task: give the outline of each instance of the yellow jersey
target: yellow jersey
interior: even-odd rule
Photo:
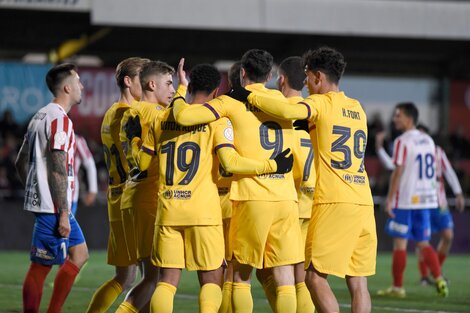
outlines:
[[[228,146],[233,147],[233,131],[229,120],[224,119],[208,124],[202,124],[191,126],[182,126],[176,123],[171,108],[164,111],[162,115],[153,122],[150,133],[144,141],[141,149],[145,152],[157,156],[159,166],[158,203],[156,225],[178,226],[185,225],[222,225],[222,219],[220,202],[216,183],[218,178],[219,164],[216,160],[216,150]]]
[[[227,172],[219,162],[218,170],[218,174],[217,185],[222,211],[222,219],[231,218],[232,214],[232,202],[230,199],[230,190],[232,181],[234,180],[236,176],[233,173]]]
[[[325,94],[312,95],[295,104],[269,97],[263,94],[252,92],[248,98],[251,104],[277,117],[292,119],[309,119],[310,135],[314,150],[314,162],[317,179],[314,200],[315,204],[336,203],[351,203],[363,205],[373,205],[368,177],[364,167],[364,157],[367,140],[367,117],[360,103],[356,100],[348,97],[342,92],[329,92]]]
[[[232,121],[235,137],[234,142],[238,152],[244,157],[257,160],[272,159],[283,150],[289,148],[293,149],[294,141],[293,127],[291,122],[283,119],[272,117],[249,103],[243,103],[223,95],[202,105],[185,106],[182,100],[175,101],[175,116],[178,122],[184,125],[196,124],[200,122],[215,120],[222,117],[227,117]],[[230,199],[238,201],[258,200],[263,201],[286,201],[290,200],[297,201],[297,195],[292,172],[284,174],[238,175],[231,185]],[[286,100],[280,91],[268,89],[262,84],[257,83],[245,87],[249,90],[256,91],[263,94],[267,94],[279,100]]]

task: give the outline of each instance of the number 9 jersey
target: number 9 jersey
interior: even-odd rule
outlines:
[[[339,203],[351,203],[363,205],[373,205],[372,197],[367,174],[364,165],[364,157],[367,140],[367,120],[366,115],[360,103],[356,100],[348,97],[342,92],[331,92],[321,95],[312,95],[299,102],[306,105],[310,112],[309,129],[315,157],[314,161],[317,178],[314,200],[314,204]]]

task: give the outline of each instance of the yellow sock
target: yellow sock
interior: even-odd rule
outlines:
[[[222,299],[222,293],[221,289],[217,284],[211,283],[207,283],[202,286],[200,290],[199,299],[199,305],[201,313],[217,313],[221,305]]]
[[[138,309],[131,304],[131,303],[125,301],[123,302],[122,302],[118,308],[115,313],[138,313]]]
[[[233,283],[231,282],[225,282],[223,286],[222,295],[222,302],[218,312],[221,313],[232,313],[232,291]]]
[[[173,303],[177,288],[170,284],[163,282],[159,282],[152,296],[150,306],[150,313],[169,313],[173,312]]]
[[[273,275],[269,275],[263,283],[262,286],[265,293],[267,299],[273,312],[277,312],[276,309],[276,285],[274,280]]]
[[[297,304],[297,313],[313,313],[315,308],[311,298],[311,296],[305,282],[302,282],[295,285],[296,290]]]
[[[115,279],[111,279],[99,287],[95,292],[93,296],[86,312],[89,313],[99,313],[106,312],[108,309],[122,292],[123,290],[122,286]]]
[[[251,285],[244,283],[237,283],[233,282],[233,294],[232,298],[233,304],[233,313],[253,313],[253,300],[251,294]]]
[[[286,286],[281,286],[277,287],[277,295],[276,308],[276,312],[289,313],[295,313],[297,304],[296,301],[296,291],[294,286],[290,285],[284,285]]]

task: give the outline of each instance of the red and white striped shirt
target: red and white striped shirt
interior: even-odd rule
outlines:
[[[92,154],[89,149],[85,138],[81,136],[76,134],[75,136],[76,144],[76,149],[74,165],[75,188],[73,192],[73,202],[78,201],[79,195],[79,182],[80,180],[78,174],[80,168],[82,164],[86,172],[87,179],[89,192],[93,193],[97,193],[98,189],[97,184],[97,172],[95,162]]]
[[[445,189],[444,177],[450,186],[455,196],[456,195],[462,193],[461,185],[460,184],[458,178],[447,157],[446,154],[442,148],[436,145],[436,153],[437,175],[437,179],[439,184],[438,189],[438,200],[440,208],[447,208],[448,206]]]
[[[66,167],[68,175],[67,190],[67,197],[69,209],[70,210],[74,185],[74,173],[73,166],[75,150],[75,138],[72,121],[69,118],[61,106],[55,103],[50,103],[42,108],[34,115],[29,124],[25,140],[29,147],[29,163],[28,174],[26,184],[24,209],[32,212],[49,213],[57,213],[58,209],[53,202],[52,198],[50,182],[51,160],[51,152],[54,150],[60,150],[66,152]]]
[[[437,208],[437,182],[435,146],[434,142],[430,136],[418,130],[414,129],[405,132],[395,140],[394,144],[393,159],[394,166],[404,166],[403,173],[400,179],[399,188],[395,196],[394,207],[400,209],[428,209]]]

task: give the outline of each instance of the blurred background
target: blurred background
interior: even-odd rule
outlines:
[[[420,110],[420,122],[428,126],[437,143],[444,148],[459,178],[465,197],[470,194],[470,1],[368,0],[177,0],[0,0],[0,212],[0,249],[29,249],[33,219],[22,211],[23,188],[16,177],[14,162],[29,118],[52,98],[44,82],[45,74],[52,64],[65,61],[77,63],[84,88],[83,102],[70,112],[77,133],[85,137],[97,167],[99,192],[96,203],[89,208],[80,203],[77,217],[84,230],[90,249],[105,249],[107,240],[107,215],[105,194],[107,178],[99,132],[102,118],[107,108],[119,98],[114,76],[114,67],[124,58],[138,56],[162,60],[176,67],[180,58],[185,56],[187,72],[194,65],[204,62],[214,64],[224,75],[220,93],[226,91],[226,71],[247,49],[256,48],[268,50],[279,64],[284,58],[324,45],[334,47],[343,53],[348,64],[339,88],[351,97],[359,99],[368,115],[369,135],[366,156],[366,166],[375,200],[380,251],[391,250],[391,240],[382,232],[385,215],[381,210],[383,198],[387,191],[390,172],[381,166],[375,151],[375,133],[386,130],[385,148],[391,153],[391,145],[397,134],[391,123],[393,108],[398,102],[413,101]],[[470,252],[470,236],[466,228],[470,225],[469,201],[467,201],[467,212],[453,214],[456,226],[453,252]],[[82,196],[86,193],[86,173],[80,172]],[[453,206],[453,193],[448,189],[449,203]],[[269,86],[275,88],[275,74]]]

